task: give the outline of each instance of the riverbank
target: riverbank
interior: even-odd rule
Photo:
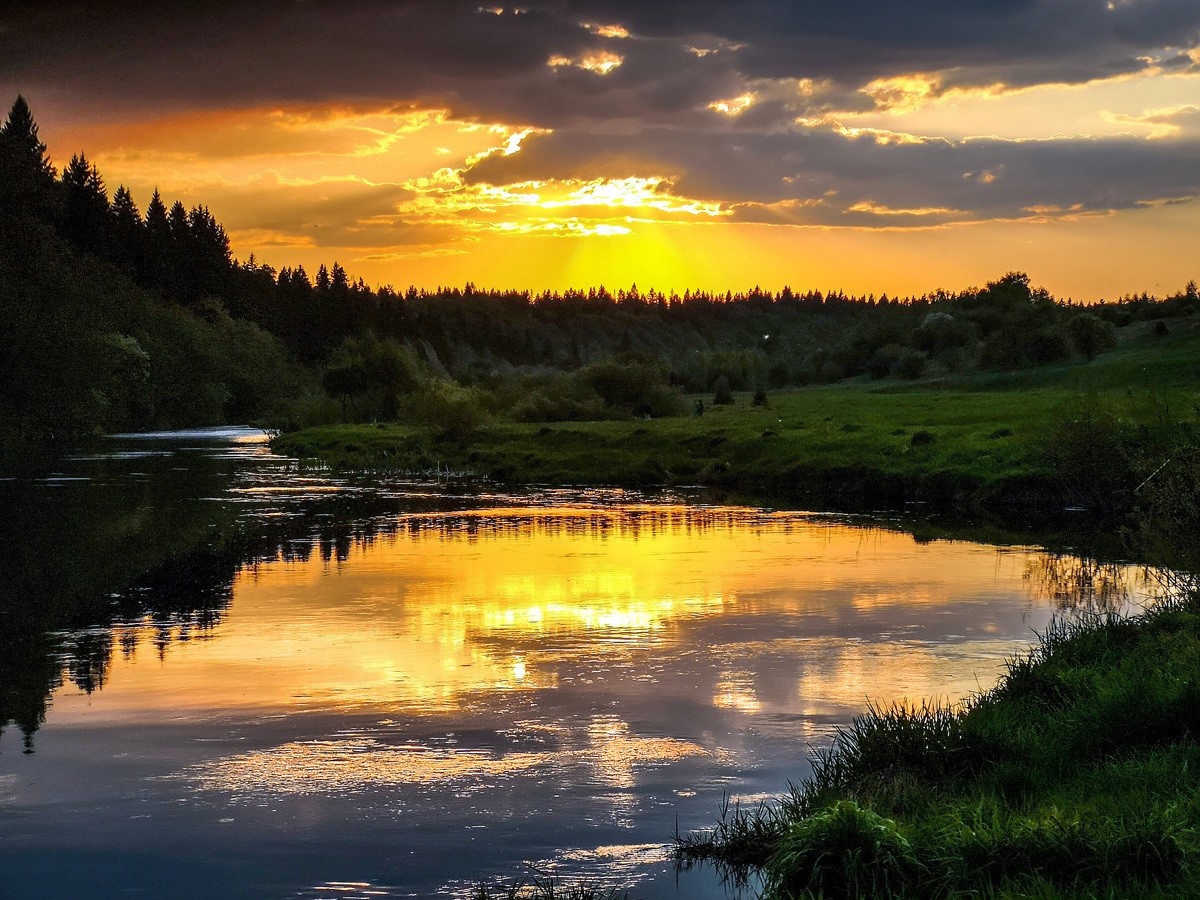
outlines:
[[[920,503],[942,508],[1023,509],[1057,513],[1070,506],[1109,509],[1127,504],[1133,490],[1180,447],[1194,440],[1194,393],[1178,386],[1155,392],[1112,386],[1100,391],[1069,383],[1018,384],[1012,377],[945,383],[844,384],[772,394],[764,408],[739,395],[733,405],[711,407],[700,417],[537,424],[500,423],[465,437],[444,438],[428,427],[400,424],[326,426],[280,435],[271,446],[280,453],[319,460],[339,469],[388,470],[426,474],[447,471],[509,484],[619,485],[631,486],[704,485],[854,509]]]
[[[725,867],[733,877],[762,876],[768,897],[826,896],[997,897],[1179,897],[1200,895],[1200,838],[1194,828],[1200,805],[1200,596],[1192,589],[1138,617],[1097,619],[1053,628],[1027,657],[1014,661],[999,685],[956,710],[940,707],[872,709],[814,759],[814,776],[776,806],[730,811],[712,831],[680,837],[676,848],[682,863],[710,862]]]

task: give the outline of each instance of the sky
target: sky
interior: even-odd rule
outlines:
[[[112,188],[125,183],[143,209],[155,186],[170,200],[207,205],[229,231],[234,253],[279,267],[337,261],[372,284],[550,289],[596,285],[674,291],[793,287],[895,295],[975,286],[1017,269],[1062,298],[1093,300],[1132,292],[1171,293],[1200,275],[1200,3],[1195,0],[743,0],[521,0],[520,6],[447,0],[270,0],[254,3],[18,3],[0,8],[0,97],[27,96],[57,165],[84,151]]]

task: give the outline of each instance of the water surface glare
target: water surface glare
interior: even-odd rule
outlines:
[[[1151,589],[1131,567],[1094,572],[1035,548],[934,541],[839,517],[710,505],[618,491],[539,491],[505,494],[388,479],[345,479],[305,470],[269,454],[251,432],[190,433],[117,441],[111,453],[79,454],[46,478],[19,481],[20,503],[48,515],[104,516],[134,537],[153,532],[256,535],[227,570],[187,569],[183,581],[159,578],[113,594],[116,613],[58,627],[44,638],[55,651],[46,715],[26,754],[17,727],[0,733],[0,881],[13,896],[465,896],[477,880],[521,874],[521,864],[620,881],[645,898],[727,896],[710,871],[674,873],[667,845],[673,832],[711,824],[725,793],[753,802],[808,774],[806,754],[871,702],[932,698],[954,701],[993,684],[1006,658],[1022,650],[1080,585],[1108,606],[1145,603]],[[176,594],[204,579],[216,585],[200,598]]]

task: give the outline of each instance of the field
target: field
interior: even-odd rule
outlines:
[[[1120,347],[1092,362],[924,382],[850,382],[770,394],[766,406],[754,407],[748,395],[736,395],[734,405],[707,406],[702,416],[641,420],[523,424],[500,421],[463,437],[440,436],[430,427],[402,424],[326,426],[282,435],[272,444],[279,452],[321,460],[338,468],[399,471],[426,474],[449,471],[507,483],[591,485],[711,485],[751,492],[804,497],[842,506],[922,501],[937,505],[1060,507],[1081,501],[1095,478],[1091,466],[1110,467],[1110,460],[1064,460],[1062,447],[1081,440],[1098,452],[1120,431],[1158,429],[1164,424],[1194,423],[1200,386],[1200,331],[1192,324],[1158,338],[1139,325],[1125,330]],[[1143,466],[1155,465],[1154,448],[1148,440]],[[1080,434],[1079,422],[1098,433]]]

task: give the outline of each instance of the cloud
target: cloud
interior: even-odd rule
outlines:
[[[1134,136],[1045,140],[943,139],[905,129],[905,116],[934,102],[999,97],[1040,85],[1072,85],[1132,78],[1200,77],[1200,4],[1192,0],[862,0],[851,7],[823,1],[523,0],[519,7],[452,0],[274,0],[193,4],[78,2],[48,13],[43,3],[13,2],[0,11],[7,52],[0,58],[0,90],[27,93],[55,122],[105,141],[97,122],[117,121],[101,163],[141,169],[143,178],[182,179],[237,232],[324,246],[357,246],[372,260],[412,244],[447,244],[483,232],[619,235],[632,226],[622,215],[665,221],[750,221],[825,227],[925,228],[982,221],[1094,215],[1200,196],[1200,112],[1186,104],[1111,115]]]
[[[1177,106],[1147,110],[1138,115],[1108,113],[1107,118],[1113,122],[1144,128],[1146,139],[1153,140],[1186,136],[1193,138],[1200,137],[1200,106],[1189,105]]]
[[[77,3],[48,15],[43,3],[11,2],[0,15],[0,28],[22,39],[8,41],[0,66],[0,83],[11,91],[35,89],[76,110],[96,102],[121,110],[367,101],[406,102],[451,110],[454,115],[549,127],[580,121],[633,119],[662,124],[743,92],[742,84],[756,80],[825,83],[848,104],[914,100],[910,87],[928,93],[1002,85],[1011,88],[1048,83],[1078,83],[1142,72],[1194,67],[1200,38],[1200,5],[1191,0],[1151,0],[1108,7],[1102,0],[861,0],[851,8],[818,0],[679,3],[654,0],[528,0],[519,9],[443,0],[290,3],[131,3]],[[547,66],[547,60],[571,61],[567,66]],[[587,77],[564,78],[565,68]]]
[[[829,226],[893,226],[908,217],[922,222],[1028,218],[1030,207],[1060,208],[1074,215],[1134,208],[1164,198],[1200,196],[1200,175],[1194,143],[1117,138],[1022,141],[992,139],[891,142],[869,135],[849,137],[826,130],[802,129],[785,132],[732,131],[712,132],[647,129],[633,137],[559,132],[530,138],[519,155],[484,160],[465,174],[470,183],[502,184],[536,177],[565,179],[655,177],[668,184],[672,195],[735,210],[737,219]]]

